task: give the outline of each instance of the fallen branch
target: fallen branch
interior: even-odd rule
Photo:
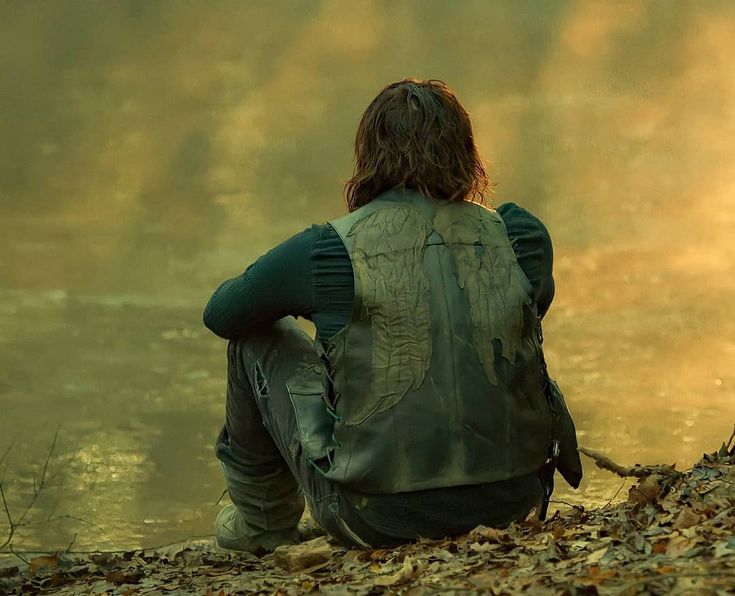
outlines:
[[[611,472],[623,478],[630,477],[640,478],[652,475],[663,475],[677,478],[683,476],[683,473],[675,470],[673,466],[667,465],[650,465],[642,466],[637,464],[632,467],[626,467],[616,463],[606,456],[593,450],[579,446],[578,451],[584,455],[594,460],[597,467]]]

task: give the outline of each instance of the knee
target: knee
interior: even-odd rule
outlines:
[[[267,326],[262,327],[257,330],[230,341],[228,350],[231,354],[247,361],[263,360],[265,356],[274,351],[285,352],[296,350],[313,349],[313,341],[307,333],[299,326],[294,317],[288,316],[280,319]]]

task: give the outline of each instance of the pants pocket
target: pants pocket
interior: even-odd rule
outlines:
[[[314,365],[305,368],[294,375],[287,383],[287,388],[295,416],[296,422],[298,443],[306,457],[313,462],[327,458],[333,446],[334,419],[329,413],[327,407],[327,380],[325,372],[321,366]]]

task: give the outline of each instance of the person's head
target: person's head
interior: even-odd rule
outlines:
[[[361,118],[355,140],[355,166],[353,175],[345,184],[345,197],[350,211],[368,203],[383,192],[395,188],[412,189],[436,199],[482,201],[489,184],[488,178],[475,144],[469,115],[452,91],[443,81],[406,79],[386,86],[370,104]]]

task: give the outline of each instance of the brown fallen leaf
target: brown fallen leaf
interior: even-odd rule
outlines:
[[[673,526],[676,529],[684,529],[689,528],[698,524],[701,520],[701,516],[694,513],[688,508],[683,508],[679,514]]]
[[[372,551],[366,551],[364,552],[366,560],[370,560],[375,561],[380,560],[384,558],[388,555],[389,551],[385,549],[377,549]]]
[[[667,546],[667,542],[663,541],[658,541],[652,545],[652,552],[656,554],[665,554],[666,552]]]
[[[695,545],[695,541],[685,537],[675,532],[669,540],[666,549],[666,555],[673,558],[679,557],[683,555]]]
[[[30,562],[29,570],[32,575],[43,569],[54,569],[58,566],[59,562],[59,558],[55,555],[49,556],[40,556],[32,558]]]
[[[478,543],[480,542],[474,542],[469,545],[470,550],[474,552],[483,553],[502,548],[499,544],[487,542]]]
[[[583,579],[583,583],[590,586],[590,584],[597,585],[601,584],[611,579],[618,577],[618,571],[615,569],[602,570],[598,565],[592,565],[587,570],[587,577]]]
[[[589,554],[586,558],[586,563],[591,564],[598,563],[602,559],[609,549],[609,545],[604,545],[606,546],[601,547]]]
[[[402,568],[395,573],[388,575],[378,577],[374,580],[374,584],[380,586],[392,586],[406,583],[418,577],[423,573],[425,566],[421,561],[417,561],[408,555],[404,559]]]
[[[468,536],[469,540],[478,542],[483,541],[487,541],[496,542],[500,544],[507,544],[513,542],[507,531],[480,525],[471,531]]]
[[[655,572],[659,574],[664,574],[662,575],[674,573],[676,571],[676,567],[675,567],[671,565],[660,565],[654,569]]]
[[[628,502],[634,505],[644,505],[655,502],[659,497],[661,493],[661,487],[660,482],[662,478],[655,475],[644,477],[637,485],[629,488]]]
[[[106,577],[107,582],[117,585],[130,584],[136,584],[140,582],[144,574],[142,570],[121,570],[110,572]]]
[[[560,523],[558,523],[553,526],[552,531],[553,539],[556,541],[562,540],[565,536],[566,532],[564,526]]]

